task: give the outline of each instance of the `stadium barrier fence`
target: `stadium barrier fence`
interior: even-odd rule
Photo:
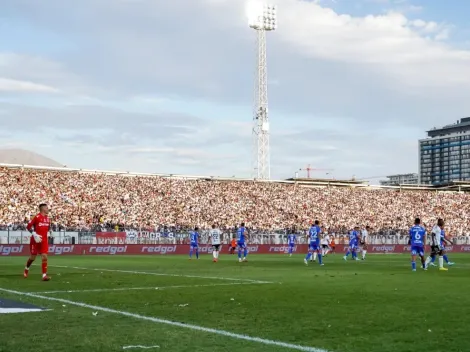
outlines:
[[[135,244],[111,245],[72,245],[57,244],[49,246],[49,254],[54,256],[59,255],[183,255],[188,254],[189,245],[178,244],[172,245],[166,244],[141,245]],[[289,247],[285,245],[253,244],[247,246],[250,254],[281,254],[285,255],[288,251]],[[368,245],[368,253],[381,254],[397,254],[410,252],[410,246],[406,245]],[[29,245],[25,244],[5,244],[0,246],[0,256],[25,256],[29,255]],[[470,245],[453,245],[446,247],[446,251],[454,253],[470,253]],[[212,245],[203,244],[198,247],[201,254],[208,254],[212,253]],[[307,252],[307,245],[296,245],[293,249],[293,253],[301,253],[303,254]],[[337,245],[335,253],[342,255],[347,249],[347,245]],[[222,245],[221,250],[222,254],[228,254],[230,249],[228,245]]]
[[[180,245],[187,244],[189,239],[189,232],[174,233],[170,232],[166,233],[160,233],[156,231],[144,231],[131,230],[119,232],[61,231],[52,232],[49,238],[49,244],[98,245],[110,244],[129,245],[139,245],[162,244]],[[287,235],[284,233],[261,233],[252,235],[250,243],[254,245],[287,245]],[[0,230],[0,244],[29,244],[31,235],[28,231],[14,230]],[[369,236],[368,241],[369,245],[408,245],[409,236],[392,234]],[[459,236],[451,238],[453,245],[470,245],[470,236]],[[348,235],[334,235],[336,245],[348,245]],[[222,243],[228,245],[235,234],[229,232],[222,235]],[[200,232],[201,236],[200,243],[205,244],[209,243],[208,231],[204,230]],[[306,238],[302,235],[297,235],[297,245],[306,245]]]

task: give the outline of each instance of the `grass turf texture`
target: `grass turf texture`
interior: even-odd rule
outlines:
[[[250,255],[248,263],[238,263],[235,256],[222,255],[218,263],[212,263],[211,256],[205,255],[198,261],[179,256],[102,256],[50,257],[51,282],[40,282],[40,261],[33,266],[28,280],[21,277],[26,258],[0,256],[0,288],[24,292],[35,292],[100,289],[162,287],[160,289],[90,292],[50,293],[42,295],[153,317],[267,339],[323,349],[333,352],[402,352],[420,350],[428,352],[469,351],[470,337],[468,333],[470,297],[470,255],[451,254],[451,259],[459,263],[444,273],[432,267],[426,272],[412,272],[408,255],[372,255],[364,262],[344,262],[339,254],[326,257],[324,268],[313,262],[306,268],[302,262],[304,256],[266,255]],[[94,315],[93,310],[58,302],[0,292],[0,297],[19,300],[52,309],[44,312],[0,315],[0,352],[55,351],[121,351],[125,345],[160,345],[155,351],[240,351],[267,352],[290,351],[285,348],[157,323],[101,311]],[[162,276],[57,267],[53,265],[151,272],[173,275],[190,275],[272,281],[267,284],[177,276]],[[207,286],[233,283],[244,283],[239,285]]]

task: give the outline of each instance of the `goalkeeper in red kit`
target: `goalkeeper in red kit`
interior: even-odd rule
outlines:
[[[36,258],[36,257],[40,253],[42,261],[42,281],[49,281],[50,279],[47,274],[48,250],[48,235],[50,228],[50,220],[48,216],[48,206],[45,204],[39,204],[39,213],[27,224],[27,230],[31,233],[30,244],[30,256],[26,264],[24,272],[24,278],[28,277],[30,267]]]

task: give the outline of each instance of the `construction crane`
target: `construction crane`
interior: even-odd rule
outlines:
[[[305,169],[299,169],[299,171],[307,171],[307,178],[311,178],[310,175],[311,171],[334,171],[334,169],[323,169],[311,168],[311,167],[310,163]]]

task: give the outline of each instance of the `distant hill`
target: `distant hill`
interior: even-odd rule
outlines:
[[[19,149],[0,149],[0,163],[17,164],[24,165],[41,166],[58,167],[62,167],[63,165],[51,159],[39,154],[30,151]]]

